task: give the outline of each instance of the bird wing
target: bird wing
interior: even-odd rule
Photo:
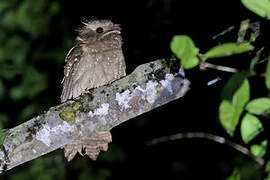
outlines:
[[[125,64],[123,55],[121,49],[114,49],[107,51],[100,52],[90,53],[84,48],[80,47],[81,48],[73,48],[68,57],[67,64],[65,67],[65,73],[63,89],[61,97],[61,103],[69,99],[75,98],[79,96],[83,93],[90,89],[99,87],[110,83],[124,76],[125,76]]]
[[[72,80],[73,82],[72,74],[78,65],[79,62],[83,53],[82,48],[80,44],[75,44],[70,50],[67,55],[65,59],[66,64],[64,70],[64,77],[62,81],[63,85],[63,87],[61,97],[61,102],[65,102],[67,100],[72,98]]]

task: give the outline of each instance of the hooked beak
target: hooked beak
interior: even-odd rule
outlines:
[[[102,38],[103,38],[108,35],[115,33],[117,34],[121,34],[120,30],[110,30],[112,31],[108,31],[104,33],[101,37]]]

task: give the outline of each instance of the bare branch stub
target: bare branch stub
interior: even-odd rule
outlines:
[[[90,136],[94,133],[108,131],[114,127],[130,119],[183,96],[188,92],[190,82],[186,79],[181,78],[179,74],[170,73],[169,68],[164,60],[159,60],[138,66],[131,74],[109,85],[93,89],[89,94],[84,94],[76,99],[51,108],[46,112],[30,120],[7,131],[4,135],[4,139],[0,153],[0,171],[8,170],[23,163],[31,160],[62,147],[67,144],[71,143],[82,137],[86,138]]]

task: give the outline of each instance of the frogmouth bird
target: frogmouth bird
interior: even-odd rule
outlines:
[[[73,47],[69,51],[65,59],[66,64],[64,69],[63,88],[61,96],[61,102],[76,98],[91,89],[112,83],[114,81],[126,75],[126,67],[122,49],[121,29],[119,25],[113,23],[109,20],[93,20],[91,21],[83,22],[83,27],[79,30]],[[112,141],[110,132],[95,132],[89,137],[84,137],[63,147],[65,156],[70,162],[78,151],[82,156],[84,151],[91,159],[96,159],[101,149],[102,150],[106,151],[108,147],[108,143]]]

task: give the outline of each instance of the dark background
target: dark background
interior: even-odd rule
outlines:
[[[267,21],[255,15],[244,7],[240,1],[192,1],[170,0],[120,1],[63,1],[33,0],[21,1],[15,0],[7,1],[0,1],[0,28],[0,37],[1,47],[4,53],[13,48],[11,55],[0,56],[2,95],[0,102],[1,109],[0,118],[3,128],[10,128],[25,121],[47,109],[60,103],[61,83],[63,75],[64,58],[77,34],[75,30],[80,27],[82,20],[94,18],[101,19],[110,19],[116,23],[121,24],[124,43],[123,48],[127,66],[127,72],[131,73],[137,65],[161,58],[169,59],[172,54],[170,50],[170,42],[173,36],[179,34],[185,34],[190,36],[202,54],[213,46],[223,42],[229,42],[237,40],[237,30],[241,21],[250,18],[252,22],[260,21],[263,36],[262,41],[267,45],[269,25]],[[211,133],[222,136],[244,145],[240,138],[239,129],[237,129],[235,138],[231,139],[222,128],[218,119],[218,109],[221,89],[232,74],[213,70],[203,71],[195,68],[186,72],[186,77],[192,82],[191,89],[185,97],[128,121],[112,129],[113,140],[107,153],[103,152],[97,161],[92,161],[85,157],[77,157],[69,163],[63,158],[62,150],[58,150],[35,160],[15,168],[0,176],[0,179],[61,179],[188,179],[224,179],[229,176],[235,167],[239,167],[242,172],[244,179],[259,179],[262,170],[249,158],[229,147],[206,140],[198,139],[187,139],[163,143],[152,146],[145,146],[146,142],[154,138],[177,133],[193,132],[197,131]],[[16,13],[19,8],[27,3],[30,8],[24,12],[31,14],[25,19],[20,20],[30,22],[26,29],[23,25],[5,24],[5,18],[10,11]],[[240,69],[248,67],[250,57],[239,55],[232,58],[225,58],[215,62]],[[19,54],[19,61],[15,57],[22,47],[18,45],[14,48],[6,45],[14,36],[22,38],[28,48],[23,55]],[[266,96],[266,90],[259,87],[263,87],[263,80],[257,79],[251,79],[255,84],[257,88],[251,90],[251,97]],[[30,66],[46,77],[30,83],[23,83],[27,78],[31,79],[34,75],[27,76],[25,72]],[[235,30],[216,40],[210,39],[216,34],[233,25]],[[45,82],[42,89],[30,97],[26,92],[31,90],[37,83]],[[223,79],[212,86],[207,86],[207,82],[218,77]],[[51,5],[56,7],[51,16],[47,17]],[[6,69],[9,73],[16,72],[12,78],[6,78]],[[8,8],[1,11],[2,4],[9,4]],[[27,95],[20,97],[19,93]],[[20,19],[14,22],[19,24]],[[13,90],[15,86],[19,91]],[[32,30],[39,26],[36,31]],[[37,24],[35,19],[39,20]]]

